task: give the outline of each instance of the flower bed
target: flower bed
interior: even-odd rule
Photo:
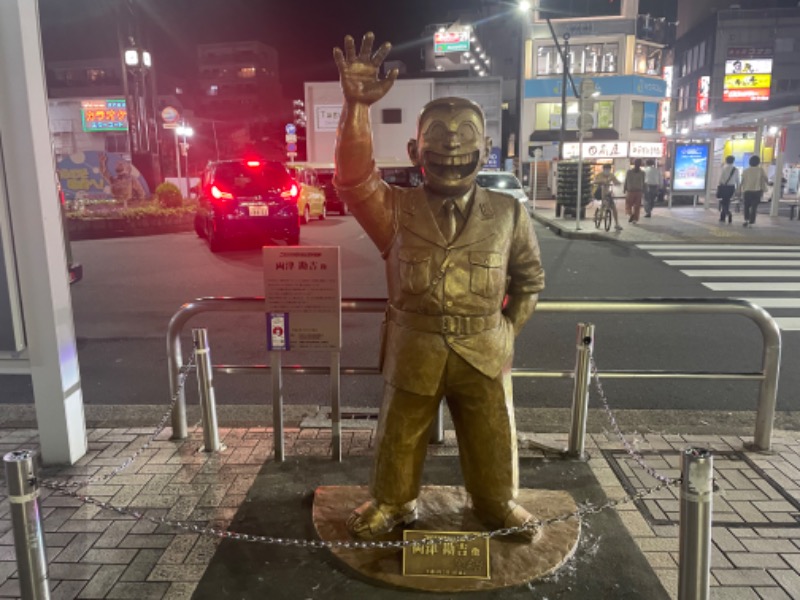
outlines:
[[[70,208],[65,212],[70,239],[75,240],[170,233],[192,230],[195,207],[191,205],[174,208],[163,208],[152,202],[148,202],[123,208],[113,203],[100,203]]]

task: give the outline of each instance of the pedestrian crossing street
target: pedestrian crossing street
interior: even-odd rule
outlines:
[[[727,293],[731,297],[747,300],[767,310],[783,331],[800,331],[800,246],[733,244],[670,244],[649,243],[636,246],[687,276],[695,278],[707,288],[714,291]]]

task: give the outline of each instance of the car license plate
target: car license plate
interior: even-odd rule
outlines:
[[[269,212],[268,206],[249,206],[249,216],[268,216]]]

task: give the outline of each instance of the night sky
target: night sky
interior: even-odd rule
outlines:
[[[358,39],[368,30],[374,31],[378,42],[391,41],[395,48],[389,58],[405,60],[411,69],[419,62],[421,30],[429,23],[447,22],[450,11],[474,8],[481,5],[480,0],[137,0],[156,68],[161,72],[183,78],[193,78],[196,73],[196,45],[202,43],[256,40],[272,45],[278,51],[280,76],[288,97],[302,97],[303,81],[333,80],[338,76],[331,57],[332,46],[341,45],[345,34],[350,33]],[[118,56],[114,10],[115,0],[39,0],[45,61]],[[665,9],[674,11],[675,0],[642,0],[640,12],[663,13]],[[497,1],[511,10],[517,2]],[[608,0],[589,0],[603,3]]]

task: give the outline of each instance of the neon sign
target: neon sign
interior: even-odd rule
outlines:
[[[124,99],[94,99],[94,100],[81,100],[81,111],[83,130],[87,132],[110,131],[128,131],[128,126],[127,107]]]

